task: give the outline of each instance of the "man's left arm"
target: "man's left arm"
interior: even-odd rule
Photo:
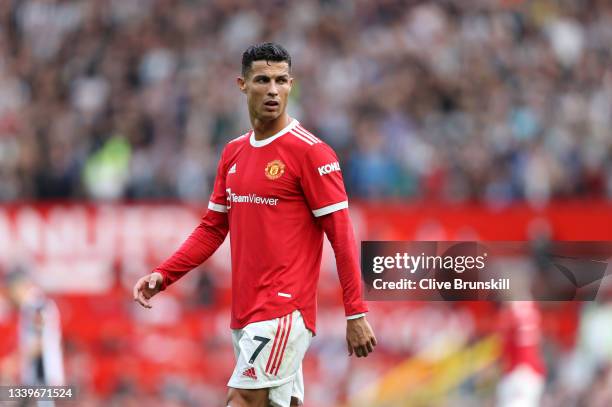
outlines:
[[[362,298],[362,287],[355,239],[348,211],[348,202],[338,158],[333,150],[326,143],[316,142],[304,155],[301,168],[300,180],[308,204],[314,216],[318,219],[332,246],[335,254],[338,273],[343,293],[343,299],[347,321],[347,344],[350,357],[354,352],[358,358],[367,356],[376,345],[376,339],[369,324],[364,316],[368,309]]]
[[[373,331],[365,317],[367,306],[362,298],[362,288],[354,235],[349,215],[347,208],[320,217],[321,224],[331,244],[335,254],[338,273],[343,293],[343,299],[347,321],[347,332],[346,337],[350,357],[354,352],[357,357],[365,357],[372,352],[377,343]]]

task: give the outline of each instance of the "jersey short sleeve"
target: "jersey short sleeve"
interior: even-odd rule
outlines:
[[[226,182],[227,170],[225,160],[225,150],[224,150],[219,161],[212,194],[208,205],[208,209],[214,211],[223,213],[227,213],[227,208],[226,185],[225,187]]]
[[[301,172],[301,185],[308,204],[314,216],[318,217],[343,209],[348,208],[348,200],[345,189],[339,161],[333,149],[324,143],[317,143],[310,148],[305,155],[302,165]]]

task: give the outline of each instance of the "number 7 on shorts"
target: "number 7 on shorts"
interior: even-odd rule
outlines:
[[[271,339],[267,338],[259,336],[254,336],[253,339],[262,343],[257,347],[249,360],[249,364],[253,364],[255,360],[261,351],[270,340]]]

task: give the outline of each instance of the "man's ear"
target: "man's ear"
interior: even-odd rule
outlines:
[[[236,78],[236,82],[239,88],[242,93],[246,93],[246,79],[240,76]]]

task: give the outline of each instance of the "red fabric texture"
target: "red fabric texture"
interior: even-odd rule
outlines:
[[[208,210],[200,223],[175,253],[153,271],[158,272],[163,276],[162,290],[179,279],[184,275],[194,268],[200,265],[210,257],[224,241],[229,229],[226,214]]]

